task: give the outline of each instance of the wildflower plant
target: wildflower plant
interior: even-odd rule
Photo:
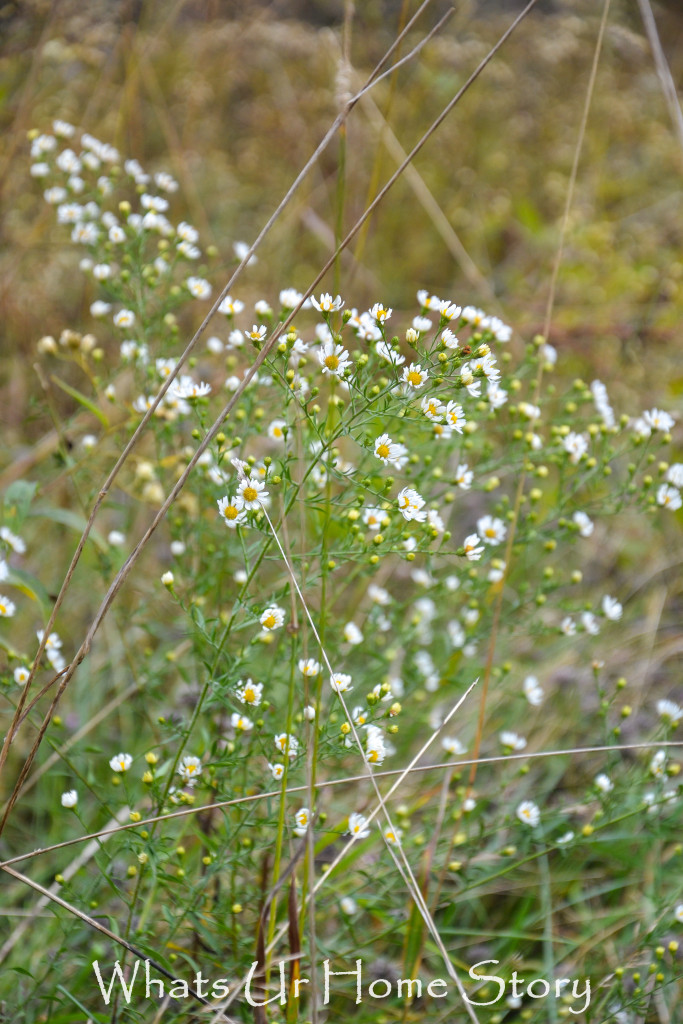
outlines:
[[[53,213],[58,244],[72,245],[89,294],[86,320],[36,341],[41,370],[72,403],[61,456],[82,510],[99,500],[101,467],[128,452],[85,548],[94,601],[117,622],[118,654],[102,655],[92,633],[84,649],[66,602],[53,623],[48,592],[33,571],[42,545],[38,522],[73,525],[25,479],[7,489],[0,532],[7,767],[17,765],[16,740],[26,713],[50,725],[70,678],[93,712],[108,700],[100,682],[117,660],[126,665],[137,726],[128,734],[102,726],[54,740],[60,768],[37,758],[46,785],[52,770],[64,841],[95,833],[83,870],[59,877],[61,943],[56,962],[81,1002],[100,1011],[99,996],[79,989],[94,926],[102,962],[110,943],[123,942],[110,960],[148,956],[166,977],[227,976],[237,991],[255,960],[274,994],[278,960],[295,957],[308,977],[321,953],[346,961],[382,954],[400,963],[403,975],[453,978],[448,1019],[467,1020],[451,935],[476,945],[479,924],[502,894],[511,915],[521,913],[517,886],[528,890],[527,930],[546,936],[513,948],[509,931],[485,929],[490,957],[513,969],[512,955],[587,974],[585,937],[559,896],[570,873],[586,910],[594,897],[579,880],[598,843],[609,844],[615,865],[632,824],[646,819],[666,869],[657,880],[659,906],[640,935],[621,942],[618,970],[586,1011],[585,1020],[605,1020],[615,1003],[638,1008],[643,986],[624,984],[625,957],[655,958],[657,983],[669,1003],[676,988],[675,933],[683,894],[675,870],[681,801],[674,733],[683,715],[669,684],[644,694],[640,733],[621,746],[630,684],[610,664],[641,607],[626,574],[604,571],[600,550],[632,523],[654,539],[680,510],[683,481],[674,416],[663,408],[613,409],[607,381],[564,378],[559,354],[544,335],[520,338],[493,310],[479,309],[466,294],[435,296],[427,279],[390,308],[386,294],[360,304],[342,281],[330,293],[287,278],[262,295],[244,278],[224,296],[192,356],[179,366],[183,335],[204,317],[226,278],[217,253],[186,218],[177,183],[167,172],[153,173],[93,136],[62,121],[30,136],[30,171]],[[546,721],[572,704],[585,706],[585,732],[568,728],[562,754],[547,758]],[[286,1019],[309,1019],[319,991],[297,998],[288,990]],[[19,834],[8,827],[5,860],[22,859]],[[568,932],[570,953],[553,946],[553,921]],[[144,1004],[126,1001],[121,1019],[146,1019]],[[128,574],[127,556],[144,548],[142,572]],[[222,1007],[249,1020],[250,1008],[237,1000]],[[557,665],[571,665],[569,682],[559,685]],[[380,1004],[370,1001],[358,1010],[370,1021]],[[41,989],[21,980],[29,1005]],[[471,997],[486,1002],[463,972]],[[606,896],[603,913],[619,916]]]

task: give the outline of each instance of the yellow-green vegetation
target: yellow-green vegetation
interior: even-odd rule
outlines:
[[[681,144],[636,4],[566,1],[528,13],[362,223],[374,198],[509,27],[522,5],[427,4],[381,70],[406,58],[354,103],[248,262],[250,247],[311,155],[418,9],[417,3],[77,2],[32,0],[0,7],[1,240],[0,663],[0,873],[0,1013],[14,1024],[206,1020],[409,1022],[677,1022],[683,995],[679,942],[683,936],[681,743],[681,563]],[[680,79],[683,18],[675,3],[654,10],[665,57]]]

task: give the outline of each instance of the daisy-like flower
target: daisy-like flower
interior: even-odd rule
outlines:
[[[300,659],[298,663],[299,670],[305,677],[314,678],[318,676],[322,670],[322,667],[319,662],[312,658],[308,658],[306,659]]]
[[[246,514],[240,500],[236,497],[230,497],[225,496],[217,500],[219,512],[227,526],[233,529],[239,525],[243,525],[246,520]]]
[[[70,790],[63,793],[61,797],[61,805],[67,809],[72,809],[76,806],[78,799],[78,795],[76,790]]]
[[[526,677],[523,683],[523,687],[524,693],[530,705],[534,706],[538,706],[542,703],[544,694],[543,690],[540,686],[536,677],[532,675]]]
[[[219,312],[229,317],[239,314],[244,308],[244,303],[238,299],[234,299],[229,295],[223,299],[218,308],[218,312]]]
[[[285,766],[280,763],[270,763],[269,761],[268,766],[269,770],[270,770],[274,780],[279,781],[283,778],[285,771]]]
[[[284,441],[284,429],[287,425],[285,420],[274,420],[269,424],[267,431],[267,435],[271,440],[280,441]]]
[[[380,303],[375,303],[370,310],[370,316],[378,323],[384,323],[391,317],[393,310],[385,307]]]
[[[378,340],[375,346],[376,354],[385,361],[395,366],[399,366],[405,364],[405,357],[394,349],[386,341]]]
[[[50,633],[45,643],[45,651],[49,658],[49,656],[58,652],[62,646],[62,640],[56,632],[52,633]],[[44,635],[44,630],[39,630],[35,633],[40,644],[42,643]]]
[[[478,534],[471,534],[466,537],[463,543],[463,551],[468,560],[474,561],[480,559],[484,551],[484,547],[481,543]]]
[[[340,310],[344,305],[344,301],[339,294],[334,298],[328,293],[323,293],[318,300],[311,296],[311,304],[315,309],[324,314],[328,314]]]
[[[283,310],[294,310],[301,301],[303,295],[293,288],[288,288],[280,291],[279,296],[279,301]]]
[[[351,916],[357,912],[358,906],[354,899],[349,897],[345,897],[340,900],[340,908],[346,916]]]
[[[249,244],[243,241],[237,241],[233,243],[233,250],[238,260],[240,261],[244,260],[247,256],[251,247]],[[258,262],[257,258],[253,253],[249,258],[246,265],[248,266]]]
[[[576,631],[576,624],[570,616],[566,616],[560,624],[560,628],[561,632],[567,636],[571,636],[575,635]]]
[[[181,377],[173,382],[169,389],[168,394],[173,399],[186,400],[199,398],[207,396],[211,391],[211,385],[205,382],[195,382],[189,375],[181,375]]]
[[[616,621],[621,618],[623,610],[621,603],[616,599],[608,595],[605,595],[602,600],[602,609],[606,618],[612,621]]]
[[[177,364],[174,359],[169,359],[159,358],[155,360],[155,368],[159,376],[163,379],[168,378],[173,372]]]
[[[683,717],[683,708],[673,701],[666,699],[658,700],[656,707],[658,715],[669,725],[673,728],[677,727]]]
[[[569,455],[571,464],[577,464],[588,450],[588,442],[585,436],[571,431],[562,441],[563,448]]]
[[[238,494],[235,500],[239,503],[241,508],[250,511],[254,511],[259,509],[263,503],[263,499],[268,496],[268,491],[266,491],[263,482],[253,476],[249,475],[240,480],[238,487]]]
[[[328,373],[334,376],[342,377],[351,363],[348,351],[340,344],[335,343],[333,340],[327,340],[317,351],[317,356],[323,373]]]
[[[404,518],[409,521],[414,520],[421,522],[425,522],[428,513],[424,510],[425,500],[414,488],[403,488],[399,493],[397,499],[399,509]]]
[[[112,758],[109,762],[109,765],[113,772],[124,773],[129,770],[133,760],[132,756],[127,753],[119,753]]]
[[[231,726],[238,732],[247,732],[253,729],[253,722],[247,717],[235,712],[231,716]]]
[[[499,544],[505,539],[507,532],[507,528],[501,519],[487,515],[480,518],[477,522],[477,531],[483,542],[495,546]]]
[[[402,837],[402,830],[387,826],[382,833],[385,840],[389,845],[400,845],[400,841]]]
[[[408,389],[418,390],[425,386],[429,376],[426,370],[422,369],[419,363],[410,363],[409,366],[403,368],[402,379]]]
[[[445,328],[441,335],[441,340],[447,349],[454,350],[458,348],[459,344],[459,340],[450,328]]]
[[[387,751],[382,732],[378,727],[365,727],[368,729],[366,741],[366,759],[371,764],[381,765],[385,758]]]
[[[462,490],[470,490],[473,480],[474,473],[469,469],[468,464],[462,464],[457,466],[454,476],[454,481]]]
[[[492,408],[497,409],[503,406],[508,401],[508,392],[497,384],[498,383],[490,382],[487,385],[487,394],[486,396]]]
[[[482,323],[482,327],[491,332],[499,343],[507,343],[510,339],[512,335],[512,329],[496,316],[486,317]]]
[[[516,808],[516,815],[521,822],[532,827],[538,826],[540,820],[540,811],[537,805],[531,801],[524,801]]]
[[[674,427],[674,418],[668,413],[654,408],[643,413],[643,419],[650,428],[661,432],[667,433]]]
[[[614,788],[614,784],[607,774],[602,773],[595,777],[594,783],[597,789],[601,792],[605,794],[609,793]]]
[[[0,529],[0,539],[6,544],[9,549],[18,554],[24,554],[26,551],[26,545],[22,538],[15,534],[6,526],[2,526]]]
[[[442,737],[441,744],[442,748],[447,752],[455,756],[461,756],[465,753],[466,749],[462,743],[457,738],[451,737]]]
[[[387,433],[381,435],[375,440],[374,449],[374,453],[377,458],[385,464],[392,464],[401,469],[407,455],[407,450],[405,446],[397,442],[393,442]]]
[[[291,759],[295,758],[299,751],[299,743],[296,737],[290,734],[283,733],[274,737],[274,742],[277,750]]]
[[[255,342],[261,342],[265,337],[268,329],[263,325],[259,326],[257,325],[253,325],[251,331],[245,331],[245,336]]]
[[[683,903],[676,906],[674,913],[674,917],[677,922],[683,923]]]
[[[0,595],[0,617],[11,617],[15,615],[16,607],[14,603],[7,597],[3,595]]]
[[[658,488],[656,495],[657,504],[672,511],[680,509],[683,503],[680,491],[675,486],[665,483]]]
[[[451,321],[461,316],[462,308],[449,300],[443,300],[439,306],[439,310],[442,320]]]
[[[675,463],[670,465],[666,473],[666,480],[671,484],[678,488],[683,488],[683,463]]]
[[[155,173],[154,180],[157,187],[169,193],[175,193],[178,189],[178,184],[172,176],[167,172],[160,171]]]
[[[514,751],[522,751],[527,745],[527,739],[512,731],[503,731],[499,736],[502,746]]]
[[[250,677],[244,682],[240,679],[237,685],[236,696],[238,700],[245,704],[253,706],[257,706],[261,703],[263,687],[263,683],[254,683]]]
[[[312,705],[308,705],[303,708],[302,713],[304,718],[308,721],[314,721],[316,716],[316,708]]]
[[[260,622],[264,629],[268,631],[280,628],[283,625],[285,616],[283,610],[278,606],[274,605],[266,608],[260,617]]]
[[[446,407],[445,412],[446,421],[451,428],[462,434],[466,421],[462,406],[453,401],[449,401]]]
[[[367,507],[363,513],[363,523],[371,530],[375,532],[379,530],[383,520],[386,516],[386,513],[380,507]]]
[[[439,311],[443,301],[435,295],[430,295],[426,290],[422,289],[417,291],[417,299],[422,310],[429,309]]]
[[[18,666],[14,671],[13,675],[16,684],[23,686],[27,683],[30,675],[29,669],[25,666]]]
[[[581,624],[586,632],[591,635],[597,635],[600,631],[599,623],[595,615],[589,611],[585,611],[581,613]]]
[[[345,640],[349,643],[355,646],[363,642],[363,635],[361,631],[355,623],[351,621],[344,626],[343,633]]]
[[[391,601],[391,596],[386,589],[375,584],[370,584],[367,589],[367,595],[373,603],[383,606],[387,606]]]
[[[572,520],[578,528],[579,533],[582,537],[587,538],[593,533],[594,527],[594,523],[586,513],[582,511],[575,511],[572,517]]]
[[[445,405],[435,396],[427,396],[422,399],[421,406],[422,411],[427,418],[434,422],[438,422],[442,420],[446,411]]]
[[[482,322],[486,317],[484,311],[476,307],[467,305],[462,311],[461,316],[467,323],[474,327],[480,326]]]
[[[308,808],[302,808],[295,813],[295,820],[296,824],[294,830],[295,835],[301,837],[305,836],[310,823],[310,812]]]
[[[181,760],[176,771],[184,780],[192,785],[202,772],[202,767],[200,758],[193,756],[184,756]]]
[[[556,841],[556,845],[565,845],[572,841],[574,837],[574,831],[569,831],[560,836]]]
[[[666,757],[665,751],[660,750],[655,753],[650,762],[649,770],[652,775],[657,778],[661,778],[665,775]]]
[[[351,675],[343,673],[333,673],[330,678],[330,685],[333,690],[338,693],[343,693],[351,691],[353,688],[350,684],[352,679]]]
[[[366,827],[367,825],[367,819],[359,813],[353,813],[349,816],[347,833],[354,838],[366,838],[370,833],[370,829]]]
[[[113,320],[115,326],[124,329],[131,327],[135,324],[135,314],[132,310],[122,309],[115,314]]]
[[[357,727],[364,726],[367,722],[367,717],[368,713],[367,708],[359,705],[354,708],[351,715],[352,720]]]

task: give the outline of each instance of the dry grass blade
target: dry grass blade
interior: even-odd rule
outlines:
[[[674,80],[663,50],[650,0],[637,0],[640,10],[644,25],[653,54],[656,68],[665,102],[669,111],[675,135],[683,151],[683,114]]]

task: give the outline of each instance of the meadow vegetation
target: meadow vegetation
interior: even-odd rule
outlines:
[[[361,89],[418,5],[155,3],[31,3],[4,6],[0,56],[2,356],[0,360],[0,692],[5,738],[2,747],[0,1010],[12,1022],[199,1020],[516,1021],[675,1024],[683,993],[683,859],[679,731],[683,719],[681,526],[681,148],[636,8],[569,0],[528,14],[365,220],[367,206],[520,12],[463,5],[421,46],[448,7],[428,4],[390,60],[409,59],[360,97],[252,255],[250,246],[347,101]],[[675,79],[682,22],[674,6],[655,11]],[[341,977],[325,1001],[322,961],[347,972],[362,960],[363,998]],[[259,1008],[245,997],[245,978],[277,997],[283,962],[285,999]],[[512,988],[514,973],[552,988],[545,998]],[[593,989],[587,1002],[560,981],[589,978]],[[148,959],[156,982],[148,994],[134,963]],[[134,997],[116,982],[104,999],[117,959]],[[398,991],[399,979],[421,978],[423,993]]]

